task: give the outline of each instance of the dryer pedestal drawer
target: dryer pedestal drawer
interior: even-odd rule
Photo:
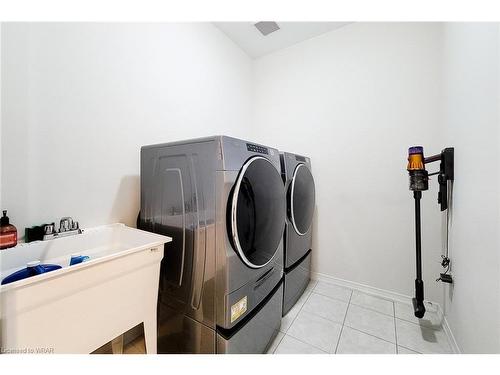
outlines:
[[[301,296],[306,288],[310,280],[311,268],[311,251],[309,251],[306,256],[302,259],[294,266],[290,270],[285,272],[283,311],[283,317],[287,314]]]

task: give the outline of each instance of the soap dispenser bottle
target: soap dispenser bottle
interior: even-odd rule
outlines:
[[[17,245],[17,230],[15,226],[10,224],[7,215],[7,210],[3,210],[3,215],[0,219],[0,250],[6,249]]]

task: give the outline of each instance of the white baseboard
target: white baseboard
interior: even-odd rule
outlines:
[[[355,282],[338,278],[328,275],[316,272],[312,272],[310,277],[314,280],[319,280],[328,282],[333,283],[337,285],[346,287],[351,289],[360,291],[367,294],[371,294],[376,296],[401,302],[406,303],[411,303],[412,297],[407,295],[374,287],[368,285]]]
[[[446,317],[443,313],[440,305],[439,308],[443,317],[443,324],[442,322],[443,329],[447,336],[450,344],[454,353],[457,354],[461,354],[461,351],[455,338]]]
[[[413,297],[399,293],[378,288],[364,284],[338,278],[328,275],[313,271],[311,274],[311,279],[318,281],[323,281],[363,292],[364,293],[387,299],[404,303],[411,303]],[[461,352],[446,318],[444,315],[441,305],[435,302],[429,301],[425,301],[431,304],[437,306],[437,312],[442,321],[443,330],[447,336],[453,351],[453,353],[460,354]]]

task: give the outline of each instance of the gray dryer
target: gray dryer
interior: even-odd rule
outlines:
[[[282,152],[280,156],[281,160],[282,176],[285,186],[287,206],[286,224],[284,238],[284,269],[285,273],[284,284],[283,316],[285,316],[301,296],[310,280],[311,268],[312,236],[312,224],[315,207],[315,185],[311,170],[310,158],[286,152]]]

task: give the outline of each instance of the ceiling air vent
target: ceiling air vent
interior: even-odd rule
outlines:
[[[268,21],[262,21],[255,24],[253,25],[265,36],[280,29],[280,28],[276,22]]]

